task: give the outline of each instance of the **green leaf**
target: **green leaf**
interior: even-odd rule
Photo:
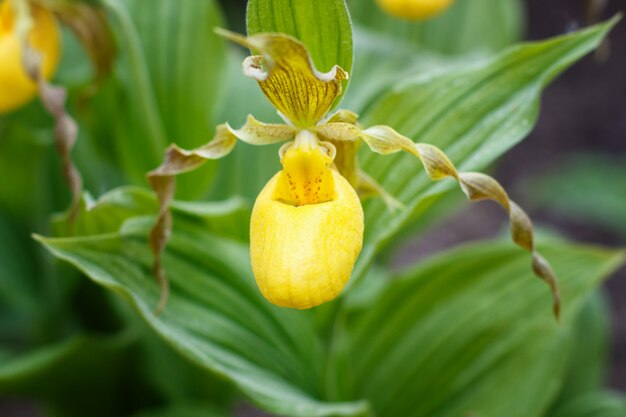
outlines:
[[[626,237],[626,180],[626,159],[607,155],[598,154],[596,155],[576,155],[555,161],[553,168],[532,179],[532,192],[527,192],[529,200],[541,208],[552,211],[569,220],[596,224],[610,231]],[[523,188],[530,189],[531,185],[530,180]]]
[[[421,22],[405,22],[387,15],[375,4],[375,0],[351,0],[349,4],[351,13],[356,23],[372,28],[384,34],[393,36],[397,40],[421,48],[452,55],[480,51],[496,51],[510,45],[521,38],[523,23],[523,7],[520,0],[500,0],[496,2],[489,0],[458,0],[443,14],[430,20]]]
[[[111,120],[107,120],[107,124],[103,125],[100,117],[94,117],[99,127],[105,131],[104,135],[110,141],[113,134],[118,156],[126,174],[136,181],[142,180],[146,172],[159,163],[167,142],[163,124],[156,100],[149,71],[139,35],[126,4],[118,0],[104,0],[103,3],[113,17],[112,28],[119,40],[120,48],[120,56],[113,74],[114,78],[99,93],[95,108],[96,114],[107,114]]]
[[[610,322],[608,307],[605,298],[601,292],[595,292],[586,301],[574,325],[573,346],[568,362],[568,367],[564,379],[565,383],[560,392],[557,401],[559,405],[583,394],[600,389],[605,381],[608,361]]]
[[[352,69],[353,55],[352,32],[350,17],[344,0],[319,0],[306,2],[295,0],[249,0],[247,7],[247,30],[249,35],[264,32],[279,32],[293,36],[303,42],[307,47],[318,70],[325,72],[330,70],[334,65],[338,65],[349,73]],[[344,81],[344,92],[348,83]]]
[[[422,51],[417,52],[411,45],[361,26],[354,26],[355,59],[350,81],[350,93],[343,99],[342,106],[358,113],[366,109],[371,102],[380,98],[390,86],[397,84],[399,80],[409,79],[418,74],[449,71],[454,64],[459,68],[467,67],[470,58],[464,57],[455,59]]]
[[[154,194],[145,189],[132,186],[127,186],[114,189],[104,194],[95,202],[89,194],[84,194],[81,209],[73,227],[73,236],[84,236],[104,234],[117,232],[126,221],[134,217],[147,216],[155,214],[158,208]],[[170,205],[171,210],[184,218],[190,218],[196,221],[206,230],[217,235],[241,241],[247,241],[248,237],[250,210],[249,204],[239,197],[233,197],[227,200],[207,203],[173,201]],[[54,219],[53,228],[60,231],[57,235],[62,236],[67,227],[67,214],[63,213]]]
[[[140,341],[140,349],[138,349],[138,364],[144,383],[159,392],[165,403],[170,404],[187,404],[191,402],[201,402],[205,408],[209,409],[208,403],[215,407],[229,408],[238,397],[233,386],[217,376],[213,375],[181,355],[155,333],[144,323],[138,323],[141,319],[129,308],[125,308],[127,320],[141,330]]]
[[[341,399],[368,398],[377,415],[412,417],[484,416],[539,417],[562,383],[571,336],[571,329],[583,302],[602,280],[624,262],[626,253],[612,250],[575,246],[554,242],[541,247],[561,279],[564,303],[563,323],[559,325],[545,309],[537,307],[549,304],[549,295],[527,268],[528,255],[517,250],[510,243],[490,242],[459,248],[437,256],[392,280],[379,298],[362,314],[356,314],[346,323],[347,334],[340,350],[344,355],[336,366],[337,386],[345,389]]]
[[[222,25],[221,12],[213,0],[198,1],[192,0],[166,0],[148,3],[137,0],[122,2],[118,0],[104,0],[116,18],[117,24],[115,28],[122,44],[122,59],[115,72],[117,87],[116,93],[102,111],[113,117],[115,142],[119,149],[119,155],[127,171],[135,181],[145,183],[145,173],[160,164],[166,144],[174,142],[187,149],[198,147],[213,135],[213,121],[217,107],[227,63],[225,43],[212,32],[214,28]],[[214,174],[215,164],[209,164],[204,169],[185,177],[179,184],[180,195],[185,197],[203,195]]]
[[[189,149],[197,147],[206,142],[208,137],[212,137],[212,121],[220,96],[227,61],[225,42],[212,31],[223,23],[222,13],[214,0],[162,0],[150,3],[140,0],[125,1],[136,26],[142,46],[159,110],[162,118],[166,136],[182,147]]]
[[[243,242],[248,242],[249,238],[249,229],[251,208],[249,204],[243,199],[238,196],[222,201],[203,203],[175,201],[170,204],[171,210],[182,218],[193,220],[198,223],[206,230],[216,235]]]
[[[427,73],[398,84],[369,108],[360,120],[365,126],[386,124],[416,141],[436,145],[446,152],[459,171],[472,171],[482,169],[526,136],[537,119],[540,94],[543,88],[563,70],[597,46],[617,20],[613,20],[578,32],[545,41],[524,44],[513,47],[494,57],[465,69],[439,74]],[[364,250],[358,262],[356,275],[360,275],[375,254],[454,185],[453,181],[430,182],[419,163],[411,155],[397,154],[383,157],[364,150],[359,156],[363,170],[380,182],[385,189],[406,205],[406,209],[390,214],[383,202],[376,200],[366,202]]]
[[[253,403],[273,413],[295,416],[355,416],[365,414],[367,407],[363,402],[335,403],[325,401],[322,388],[323,349],[314,331],[311,314],[273,307],[260,294],[253,279],[246,246],[210,233],[196,219],[180,214],[173,219],[176,224],[163,258],[171,286],[170,302],[158,318],[152,313],[159,299],[159,290],[151,274],[152,257],[146,238],[153,219],[133,219],[127,222],[120,232],[82,238],[49,239],[39,238],[54,255],[73,264],[97,283],[117,294],[130,303],[156,332],[179,352],[203,369],[211,371],[233,382]]]
[[[79,236],[101,234],[117,231],[126,220],[133,217],[155,213],[158,209],[154,195],[147,190],[137,187],[128,186],[115,189],[103,195],[95,202],[89,194],[85,193],[82,198],[81,207],[72,228],[73,236]],[[53,218],[53,228],[58,236],[63,236],[67,230],[67,213],[63,213]]]
[[[548,417],[623,417],[626,413],[626,397],[616,393],[598,391],[581,396],[572,398],[570,402],[555,412],[550,414]]]

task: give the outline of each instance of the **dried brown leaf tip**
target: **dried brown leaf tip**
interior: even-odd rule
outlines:
[[[349,279],[363,241],[363,212],[358,198],[382,197],[391,209],[401,209],[403,205],[386,192],[384,188],[358,167],[357,150],[363,141],[373,152],[384,155],[404,151],[418,158],[422,163],[429,178],[433,180],[455,179],[470,201],[488,199],[497,202],[509,215],[513,242],[531,253],[533,272],[548,284],[553,293],[553,313],[558,319],[560,312],[560,297],[556,278],[548,263],[535,251],[531,219],[508,197],[506,192],[495,179],[480,173],[459,173],[444,152],[433,145],[416,143],[387,126],[362,127],[355,113],[345,110],[328,115],[329,110],[341,91],[341,82],[349,76],[342,68],[334,67],[329,73],[321,73],[316,70],[305,46],[294,38],[279,34],[259,34],[247,37],[220,30],[219,34],[254,51],[254,55],[243,61],[244,74],[255,79],[286,124],[264,124],[250,116],[243,127],[234,130],[227,124],[219,125],[213,140],[198,149],[187,151],[174,146],[167,150],[163,164],[147,176],[158,197],[160,208],[157,220],[150,234],[150,241],[154,255],[155,276],[161,285],[162,295],[157,311],[161,311],[167,299],[167,283],[161,260],[161,255],[172,226],[168,206],[174,194],[174,176],[196,168],[207,160],[220,158],[228,154],[239,140],[255,145],[285,142],[278,153],[283,167],[267,184],[257,198],[251,220],[251,264],[260,290],[269,301],[277,305],[295,308],[309,308],[335,298]],[[344,242],[337,248],[336,241]]]

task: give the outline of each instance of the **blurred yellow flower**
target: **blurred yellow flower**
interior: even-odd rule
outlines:
[[[428,19],[440,14],[450,7],[454,0],[376,0],[380,8],[389,14],[397,18],[413,21]]]
[[[13,2],[9,0],[0,0],[0,114],[10,112],[22,106],[34,97],[37,91],[37,86],[25,72],[23,64],[23,46],[16,31],[16,15]],[[43,56],[42,72],[45,79],[49,79],[53,74],[57,66],[61,48],[60,33],[55,19],[51,12],[39,6],[31,5],[31,15],[34,23],[28,38],[29,44]]]

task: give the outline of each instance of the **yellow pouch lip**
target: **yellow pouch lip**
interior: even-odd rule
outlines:
[[[254,275],[261,292],[268,301],[277,306],[299,309],[308,309],[332,300],[339,295],[350,278],[354,265],[362,247],[363,231],[363,211],[357,194],[348,181],[335,170],[330,170],[335,181],[336,199],[322,203],[294,206],[273,199],[273,192],[280,173],[271,178],[258,196],[254,206],[251,221],[251,259]]]

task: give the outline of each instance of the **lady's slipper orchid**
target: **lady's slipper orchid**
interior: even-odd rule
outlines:
[[[35,96],[37,91],[37,85],[25,71],[23,63],[23,45],[18,35],[16,28],[17,21],[14,3],[10,0],[0,0],[0,114],[6,113],[21,107]],[[60,51],[60,34],[55,18],[51,12],[39,6],[31,6],[32,26],[28,35],[30,46],[39,52],[42,57],[41,71],[44,79],[48,79],[53,75],[58,63]]]
[[[279,153],[283,169],[270,180],[258,196],[252,213],[250,236],[252,268],[260,290],[269,301],[282,307],[310,308],[335,298],[349,279],[362,244],[363,234],[363,213],[358,196],[382,196],[390,206],[399,204],[376,183],[359,169],[356,158],[356,149],[362,141],[373,151],[382,155],[403,151],[410,153],[421,160],[429,177],[433,180],[451,177],[459,182],[462,189],[470,200],[492,199],[509,213],[512,238],[519,245],[532,253],[532,264],[534,273],[549,284],[553,294],[553,307],[555,315],[559,314],[560,303],[558,287],[553,273],[547,262],[534,250],[531,222],[525,213],[511,200],[495,179],[479,173],[459,173],[444,153],[432,145],[416,143],[387,126],[360,127],[357,123],[357,115],[343,109],[328,117],[328,112],[341,91],[341,82],[349,77],[347,72],[337,66],[327,73],[316,71],[305,45],[293,38],[282,34],[259,34],[247,37],[221,30],[218,34],[260,53],[249,57],[243,62],[244,73],[256,80],[267,97],[285,120],[286,124],[263,124],[250,116],[242,128],[234,129],[227,124],[218,126],[215,138],[206,145],[189,152],[174,145],[168,149],[164,163],[149,174],[150,183],[157,193],[161,207],[158,219],[151,232],[150,240],[155,257],[154,272],[162,287],[162,296],[158,311],[163,307],[167,298],[167,281],[160,264],[160,256],[171,227],[171,216],[167,207],[174,194],[174,175],[194,169],[208,159],[220,159],[233,149],[238,139],[253,145],[260,145],[285,142]]]
[[[424,20],[437,16],[447,10],[453,2],[453,0],[376,0],[380,8],[390,15],[401,19],[413,21]]]

